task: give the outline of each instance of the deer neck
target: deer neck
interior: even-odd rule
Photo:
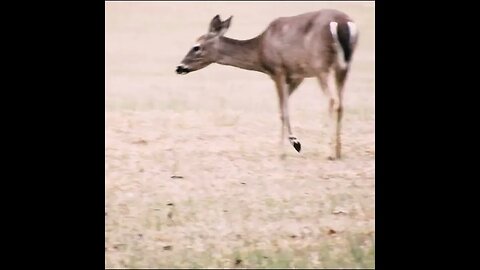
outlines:
[[[259,55],[261,35],[254,38],[247,40],[237,40],[225,37],[220,37],[220,44],[218,52],[219,56],[217,63],[219,64],[232,66],[248,70],[263,72],[265,71],[261,63]]]

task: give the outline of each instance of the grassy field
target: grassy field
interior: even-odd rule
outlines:
[[[247,267],[264,268],[290,267],[315,268],[373,268],[375,259],[375,35],[374,2],[333,3],[323,2],[257,2],[230,3],[222,2],[189,3],[185,2],[106,2],[105,7],[106,20],[105,75],[105,133],[105,268]],[[185,76],[175,75],[175,68],[200,35],[204,34],[212,17],[219,13],[223,20],[233,14],[232,24],[226,36],[238,39],[246,39],[256,36],[276,17],[293,15],[323,8],[337,8],[350,14],[357,23],[360,31],[360,42],[353,61],[351,73],[345,89],[345,109],[343,125],[343,159],[328,162],[328,125],[327,102],[315,79],[307,79],[290,98],[290,117],[293,130],[303,144],[300,154],[287,144],[287,157],[282,159],[278,142],[281,130],[276,92],[272,81],[264,74],[218,65],[213,65]]]

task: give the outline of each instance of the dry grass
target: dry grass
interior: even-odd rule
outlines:
[[[107,2],[106,7],[106,76],[105,223],[105,266],[109,268],[170,267],[254,267],[261,268],[312,267],[361,268],[374,267],[375,162],[374,3],[213,3],[149,3]],[[292,127],[302,143],[302,153],[298,154],[292,147],[286,148],[287,157],[281,160],[279,147],[280,125],[277,99],[272,80],[263,74],[217,65],[183,76],[174,74],[174,69],[198,36],[204,33],[211,18],[218,13],[223,17],[235,15],[227,36],[240,39],[250,38],[261,32],[272,19],[281,16],[292,15],[325,7],[341,9],[349,13],[359,25],[361,38],[346,88],[343,134],[344,158],[339,161],[327,161],[328,118],[325,99],[314,79],[306,80],[290,99],[290,111]]]

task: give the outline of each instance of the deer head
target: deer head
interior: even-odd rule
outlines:
[[[196,43],[189,51],[176,69],[176,73],[180,74],[184,74],[204,68],[212,63],[216,62],[219,56],[218,53],[219,43],[219,38],[224,35],[230,26],[232,16],[225,21],[221,21],[220,16],[216,15],[212,20],[209,26],[208,32],[198,38]]]

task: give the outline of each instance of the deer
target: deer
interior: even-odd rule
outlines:
[[[294,135],[290,124],[288,99],[306,78],[316,78],[322,91],[328,99],[328,107],[330,127],[329,160],[336,160],[341,158],[341,128],[343,113],[343,97],[345,84],[348,76],[354,52],[358,42],[359,32],[355,23],[347,14],[339,10],[331,9],[323,9],[301,14],[294,16],[276,18],[256,37],[246,40],[238,40],[230,38],[224,36],[231,25],[233,15],[223,21],[217,13],[210,22],[207,33],[197,38],[195,43],[184,57],[180,64],[176,68],[176,73],[183,75],[202,69],[214,63],[236,67],[241,69],[259,72],[266,74],[273,80],[278,97],[281,124],[281,133],[280,144],[284,145],[286,131],[290,143],[299,154],[301,150],[301,144],[298,138]],[[333,73],[334,88],[329,84],[329,78]]]

